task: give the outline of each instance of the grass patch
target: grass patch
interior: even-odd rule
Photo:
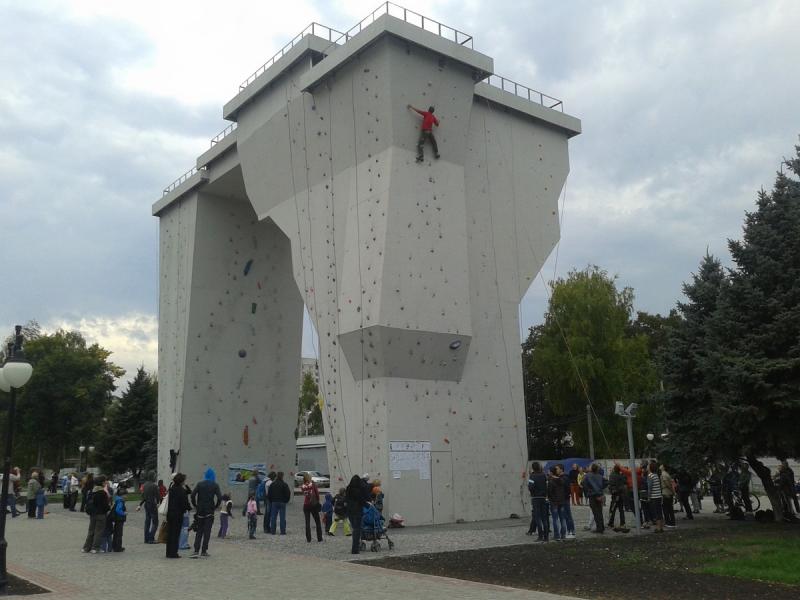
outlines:
[[[754,536],[752,537],[739,537],[723,545],[718,542],[711,542],[705,545],[710,555],[706,562],[699,570],[701,572],[752,580],[795,585],[800,585],[800,539],[779,539]]]

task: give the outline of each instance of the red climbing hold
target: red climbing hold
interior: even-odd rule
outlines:
[[[242,437],[244,446],[249,446],[249,429],[247,425],[244,426]]]
[[[450,443],[449,439],[445,437],[444,440],[444,442],[448,444]]]
[[[257,425],[258,424],[256,418],[254,417],[252,417],[252,420],[253,424]]]

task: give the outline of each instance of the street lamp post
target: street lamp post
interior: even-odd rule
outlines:
[[[615,409],[615,414],[626,419],[627,432],[629,449],[629,466],[631,475],[636,531],[637,535],[641,535],[640,509],[639,507],[638,486],[638,479],[636,471],[635,457],[632,421],[636,414],[638,407],[637,403],[632,403],[625,407],[622,402],[616,402]]]
[[[13,446],[13,434],[16,406],[16,389],[24,386],[29,380],[32,374],[32,367],[29,362],[25,360],[22,347],[23,343],[22,326],[16,325],[15,330],[14,341],[8,345],[5,363],[0,370],[0,389],[6,392],[10,392],[10,400],[8,412],[6,442],[4,457],[2,485],[0,495],[0,592],[5,592],[8,583],[7,564],[6,558],[8,545],[5,536],[9,484],[11,465],[11,457]]]
[[[82,474],[84,472],[83,463],[83,454],[86,450],[86,446],[81,444],[78,448],[79,452],[79,470]]]
[[[87,449],[86,471],[88,472],[90,468],[89,459],[89,455],[94,452],[96,446],[90,445]]]

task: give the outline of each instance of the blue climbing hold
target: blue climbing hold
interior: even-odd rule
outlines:
[[[244,275],[246,276],[248,275],[253,263],[253,259],[249,259],[251,260],[248,260],[244,268]]]

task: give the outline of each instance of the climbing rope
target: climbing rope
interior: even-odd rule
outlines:
[[[497,257],[497,252],[494,235],[494,222],[491,198],[491,180],[489,172],[488,147],[489,137],[486,125],[486,117],[484,113],[483,118],[484,140],[484,157],[487,192],[490,199],[488,204],[489,212],[489,223],[491,235],[491,242],[494,267],[494,278],[497,294],[498,312],[500,316],[500,329],[504,348],[508,387],[508,394],[514,413],[515,427],[519,427],[519,419],[517,409],[517,404],[513,399],[512,378],[508,348],[503,320],[502,303],[500,296],[500,289],[498,275],[499,267]],[[515,436],[520,453],[524,458],[524,463],[521,470],[523,478],[519,488],[521,507],[525,508],[525,475],[527,471],[527,422],[525,422],[525,428],[526,448],[521,447],[518,431]],[[498,139],[498,146],[505,162],[505,154]],[[512,202],[516,202],[515,191],[512,186]],[[490,114],[492,111],[487,99],[487,104]],[[516,223],[513,231],[516,238]],[[524,401],[524,388],[522,392]]]
[[[305,300],[309,301],[309,289],[306,271],[305,261],[303,255],[303,241],[300,223],[300,219],[295,178],[293,143],[293,138],[291,128],[291,119],[290,104],[288,88],[284,88],[286,102],[287,128],[289,139],[290,162],[293,196],[293,201],[296,219],[300,261],[303,274],[304,294]],[[342,466],[342,463],[334,435],[330,435],[331,439],[338,464]],[[323,389],[323,396],[326,396],[325,390],[326,380],[324,370],[320,366],[320,384]],[[315,347],[314,351],[318,366],[320,365],[318,349]],[[303,112],[304,134],[305,136],[305,104],[303,98]],[[304,144],[304,153],[306,156],[306,166],[307,164],[307,138]],[[345,435],[345,451],[347,451],[347,438]],[[311,194],[307,184],[307,193]],[[313,261],[313,248],[311,248],[312,259]],[[308,216],[310,226],[310,213]],[[306,178],[308,171],[306,167]],[[309,314],[310,318],[314,318]]]

